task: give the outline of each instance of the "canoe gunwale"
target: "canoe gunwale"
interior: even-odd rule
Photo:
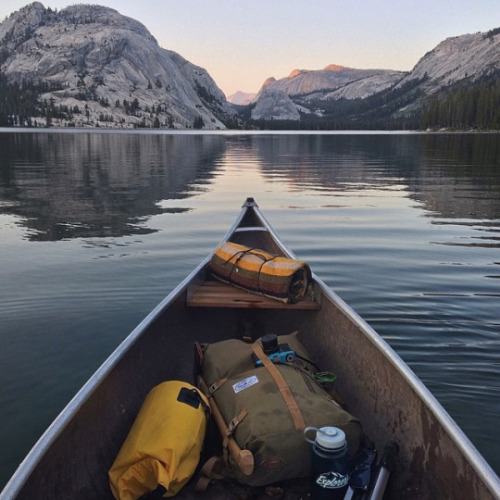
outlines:
[[[366,338],[370,340],[383,355],[396,369],[402,375],[404,379],[439,422],[463,454],[492,493],[500,499],[500,479],[488,463],[467,436],[432,393],[403,360],[383,338],[350,306],[330,288],[313,271],[312,275],[313,279],[320,289],[324,296],[328,298],[361,329]],[[256,205],[255,209],[256,213],[285,253],[291,257],[296,258],[295,254],[284,244],[269,222]]]
[[[213,252],[212,252],[157,305],[125,338],[93,374],[57,416],[37,441],[19,465],[14,473],[0,493],[0,500],[8,500],[17,496],[42,457],[49,449],[54,440],[60,435],[76,413],[86,402],[97,388],[106,378],[121,359],[125,353],[129,351],[134,344],[147,329],[162,313],[166,308],[187,290],[188,286],[207,266]],[[240,224],[247,210],[243,209],[231,228],[227,232],[221,241],[227,241]]]
[[[77,412],[87,401],[94,391],[113,369],[123,356],[133,345],[152,322],[186,289],[188,284],[204,267],[209,262],[206,258],[144,318],[137,326],[118,346],[100,366],[62,410],[38,440],[19,466],[0,494],[0,500],[7,500],[16,497],[37,465],[40,459],[50,447],[52,443],[62,432]]]
[[[397,370],[425,405],[436,418],[455,444],[460,450],[492,493],[500,499],[500,479],[464,432],[436,398],[405,362],[373,328],[321,280],[313,272],[313,277],[324,294],[359,326],[365,335]]]

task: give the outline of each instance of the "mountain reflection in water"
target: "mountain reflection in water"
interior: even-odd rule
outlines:
[[[3,211],[8,210],[22,217],[28,231],[29,239],[40,241],[53,241],[65,238],[103,237],[150,233],[156,230],[142,224],[149,216],[177,210],[158,207],[157,200],[185,197],[190,184],[209,180],[213,174],[211,166],[224,154],[224,138],[212,135],[192,137],[182,136],[119,134],[22,134],[0,134],[0,146],[2,153],[2,199]]]
[[[2,186],[2,210],[22,216],[29,231],[29,238],[35,240],[57,240],[66,238],[95,236],[99,237],[149,233],[155,230],[143,225],[145,218],[168,211],[187,210],[179,208],[162,208],[158,200],[186,198],[192,185],[202,186],[213,179],[225,155],[231,154],[236,161],[250,155],[260,167],[264,178],[287,180],[295,192],[306,189],[341,192],[355,185],[357,189],[389,189],[394,183],[405,185],[410,197],[423,205],[432,218],[495,219],[499,211],[500,201],[498,179],[500,143],[496,135],[485,141],[485,135],[442,134],[404,135],[394,140],[394,135],[281,135],[278,142],[273,135],[228,136],[213,134],[185,135],[69,133],[0,134]],[[440,183],[433,182],[439,176]]]

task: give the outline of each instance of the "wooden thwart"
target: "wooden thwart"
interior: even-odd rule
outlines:
[[[240,289],[231,285],[216,281],[207,281],[197,286],[193,285],[188,288],[187,299],[186,303],[190,307],[215,307],[238,308],[255,308],[317,310],[320,309],[320,304],[315,300],[305,299],[293,304],[286,304],[268,297]]]

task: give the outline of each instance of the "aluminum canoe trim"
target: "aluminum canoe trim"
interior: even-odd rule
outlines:
[[[136,327],[118,346],[81,388],[63,409],[45,431],[25,457],[0,493],[0,500],[10,500],[16,498],[41,459],[50,448],[53,442],[61,433],[99,385],[103,382],[125,353],[129,351],[134,344],[156,319],[186,290],[189,285],[208,263],[215,249],[192,271],[192,272],[169,293]],[[238,217],[221,241],[227,241],[239,226],[250,205],[245,204]]]
[[[126,352],[130,350],[134,344],[149,326],[184,290],[189,282],[203,266],[207,262],[204,260],[201,264],[153,309],[125,339],[118,346],[88,380],[52,422],[20,464],[0,495],[0,500],[9,500],[17,497],[22,488],[44,454],[48,451],[55,440],[78,412],[94,391],[106,378]]]
[[[488,463],[459,426],[424,384],[402,359],[378,333],[342,299],[316,275],[312,273],[313,278],[321,290],[323,296],[333,302],[351,321],[357,325],[369,341],[373,343],[391,364],[398,370],[409,385],[415,392],[445,430],[492,493],[500,500],[500,479]],[[253,205],[255,213],[283,251],[292,258],[297,258],[293,252],[285,245],[256,204]]]

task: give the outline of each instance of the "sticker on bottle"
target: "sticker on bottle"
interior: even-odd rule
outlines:
[[[316,484],[320,487],[326,489],[336,489],[345,487],[348,483],[349,477],[346,475],[341,474],[337,472],[331,471],[332,472],[323,473],[318,476],[316,480]]]
[[[236,383],[232,386],[235,393],[236,394],[258,383],[258,377],[254,375],[252,376],[244,379]]]

